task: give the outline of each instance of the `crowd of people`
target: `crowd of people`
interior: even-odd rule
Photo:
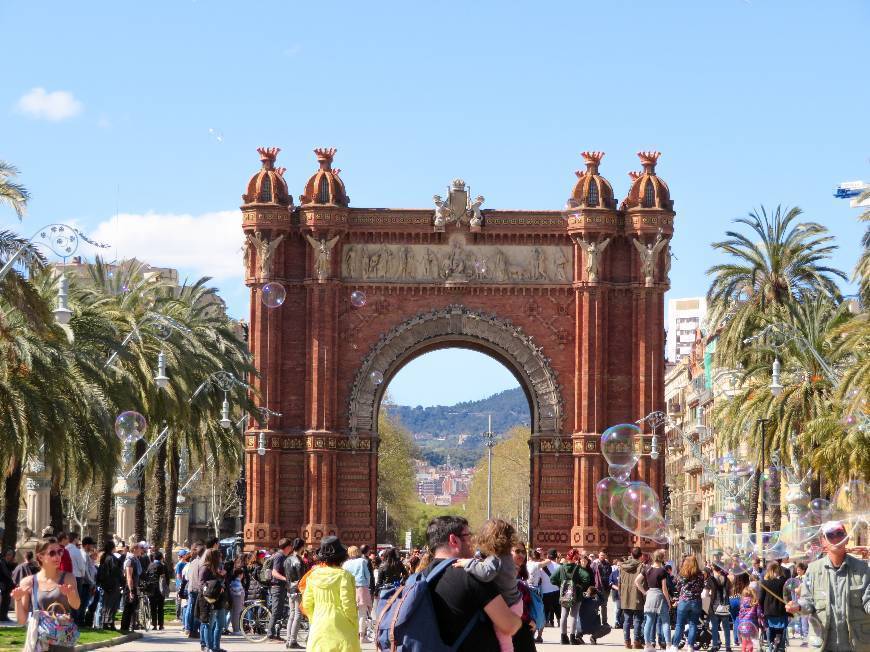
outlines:
[[[354,652],[379,635],[379,625],[394,633],[396,597],[424,578],[430,591],[435,635],[462,652],[532,652],[543,639],[543,629],[557,626],[563,646],[593,642],[609,633],[608,601],[615,603],[615,627],[623,633],[626,648],[651,650],[707,647],[711,650],[753,649],[759,631],[772,652],[784,651],[789,639],[802,645],[833,652],[870,651],[870,576],[867,561],[845,553],[846,527],[835,521],[824,526],[821,541],[825,556],[811,563],[755,559],[748,569],[718,556],[701,563],[695,554],[685,554],[677,563],[668,561],[665,549],[650,553],[634,547],[623,560],[612,560],[606,551],[527,549],[506,520],[490,519],[475,534],[464,517],[440,516],[428,523],[426,548],[402,553],[391,547],[378,552],[366,546],[344,546],[336,536],[324,537],[317,549],[308,548],[302,539],[282,539],[275,550],[225,555],[215,538],[179,551],[175,568],[166,567],[162,552],[145,544],[107,541],[99,550],[88,536],[80,541],[77,534],[45,532],[37,548],[17,561],[14,551],[6,551],[0,561],[0,618],[5,618],[13,603],[18,622],[25,623],[34,601],[42,608],[57,602],[81,625],[112,629],[119,611],[121,630],[131,630],[141,593],[148,593],[154,629],[163,629],[163,607],[174,574],[176,616],[189,638],[198,639],[203,652],[223,652],[221,636],[241,633],[240,617],[245,601],[259,601],[271,608],[267,637],[291,649]],[[308,625],[307,647],[298,638],[303,621]],[[785,583],[790,577],[803,578],[796,592]]]

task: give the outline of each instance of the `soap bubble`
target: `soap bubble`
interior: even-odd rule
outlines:
[[[810,497],[799,483],[788,484],[783,500],[784,503],[789,506],[793,506],[801,510],[806,510]]]
[[[485,259],[476,259],[473,264],[475,272],[480,276],[484,276],[487,271],[487,264]]]
[[[268,308],[276,308],[282,306],[286,298],[286,290],[282,284],[275,282],[271,282],[263,285],[261,289],[261,295],[262,303]]]
[[[783,587],[784,595],[787,595],[789,600],[793,602],[797,602],[802,582],[799,577],[793,577],[786,580]]]
[[[209,128],[208,131],[211,137],[218,143],[222,143],[224,138],[222,132],[214,128]]]
[[[844,416],[841,421],[844,426],[851,427],[857,423],[857,419],[854,414],[851,413]]]
[[[712,525],[717,526],[725,525],[727,522],[727,515],[723,512],[717,512],[712,515],[711,520]]]
[[[356,308],[359,308],[365,306],[367,301],[366,294],[362,291],[356,290],[351,292],[350,299],[351,305]]]
[[[608,467],[611,476],[622,482],[627,481],[633,468],[633,465],[618,465],[610,464]]]
[[[866,519],[870,513],[870,485],[862,480],[852,480],[841,485],[835,493],[831,502],[830,506],[835,516],[840,517],[847,517],[851,515],[862,515]]]
[[[596,499],[600,510],[606,515],[609,515],[611,497],[616,491],[620,484],[614,477],[604,477],[596,483],[595,490]]]
[[[809,502],[809,508],[811,512],[825,520],[831,515],[831,505],[829,501],[823,498],[815,498]]]
[[[622,498],[623,506],[627,512],[633,515],[641,523],[646,523],[655,516],[659,516],[659,500],[657,495],[653,489],[643,481],[635,481],[628,484]]]
[[[620,424],[608,428],[601,436],[601,448],[602,454],[609,464],[616,465],[627,465],[634,466],[639,458],[640,428],[634,424]]]
[[[147,421],[141,414],[135,411],[125,411],[118,415],[115,421],[115,432],[117,437],[122,441],[129,443],[135,442],[143,437],[147,428]]]
[[[377,386],[383,383],[384,377],[382,372],[376,370],[371,372],[370,377],[373,384]]]
[[[758,629],[756,625],[750,621],[744,620],[739,623],[737,628],[741,641],[753,641],[758,638]]]

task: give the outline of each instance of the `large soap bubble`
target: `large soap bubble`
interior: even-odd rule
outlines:
[[[800,593],[800,589],[802,582],[801,578],[797,577],[793,577],[786,580],[783,586],[783,591],[784,595],[788,596],[788,601],[797,602]]]
[[[759,632],[758,627],[750,621],[744,620],[739,623],[737,628],[740,639],[744,642],[753,642],[758,638]]]
[[[846,516],[859,515],[863,515],[865,519],[870,517],[870,485],[862,480],[852,480],[845,483],[838,488],[832,499],[830,506],[834,516],[840,518]]]
[[[350,293],[350,299],[351,305],[355,308],[360,308],[366,305],[367,299],[366,294],[362,291],[356,290]]]
[[[135,411],[125,411],[118,415],[115,421],[115,431],[116,435],[121,441],[129,443],[135,442],[143,437],[147,428],[147,421],[141,414]]]
[[[659,500],[655,491],[644,482],[640,481],[635,481],[628,484],[622,498],[623,506],[627,512],[635,516],[641,523],[645,523],[655,516],[659,516]]]
[[[596,499],[600,510],[606,515],[609,515],[611,499],[614,493],[616,493],[618,487],[623,486],[613,477],[607,476],[596,483],[595,490]]]
[[[607,429],[601,436],[601,453],[610,465],[626,465],[635,466],[640,456],[640,428],[634,424],[618,424]]]
[[[263,285],[261,289],[261,298],[264,305],[268,308],[278,308],[286,301],[286,290],[281,283],[271,282]]]
[[[826,521],[831,516],[831,502],[823,498],[814,498],[809,503],[809,510],[815,515]]]
[[[630,476],[634,465],[618,465],[610,464],[608,467],[611,476],[622,482],[626,482]]]

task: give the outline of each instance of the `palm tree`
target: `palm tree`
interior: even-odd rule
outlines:
[[[717,358],[724,366],[734,366],[744,348],[744,340],[758,332],[764,322],[792,301],[801,301],[822,294],[833,297],[840,296],[835,279],[846,279],[844,272],[823,264],[837,248],[824,226],[811,222],[796,222],[802,213],[799,208],[785,209],[778,206],[770,216],[764,207],[734,221],[749,228],[749,235],[736,231],[728,231],[726,240],[713,243],[715,249],[730,255],[731,260],[711,267],[706,272],[714,277],[707,295],[713,332],[718,331]]]
[[[28,190],[22,185],[10,180],[19,173],[17,168],[5,161],[0,160],[0,203],[6,204],[12,207],[21,220],[26,212],[26,206],[30,196]]]
[[[798,303],[788,303],[783,311],[777,313],[776,318],[782,317],[788,337],[761,338],[761,347],[744,351],[737,362],[743,364],[741,392],[718,406],[714,412],[714,423],[721,434],[725,445],[738,445],[742,442],[761,453],[761,427],[765,428],[764,457],[770,461],[775,452],[784,460],[791,459],[795,446],[812,451],[825,440],[844,442],[848,434],[845,424],[830,416],[837,409],[840,384],[828,376],[826,366],[835,370],[845,369],[856,360],[853,351],[842,345],[841,329],[853,319],[846,303],[837,303],[826,296],[821,295]],[[778,356],[782,363],[783,389],[777,397],[769,391],[773,358]],[[837,465],[824,467],[828,479],[838,479],[853,461],[841,451],[842,462]],[[781,515],[773,495],[772,529],[778,529]],[[824,470],[815,460],[815,453],[811,452],[808,464],[818,472]],[[758,503],[752,501],[749,517],[752,524]],[[852,456],[858,460],[863,453],[856,453]],[[824,367],[813,351],[826,363]],[[817,424],[825,423],[824,431]]]
[[[862,239],[863,250],[860,257],[854,273],[854,278],[859,284],[859,289],[861,300],[865,308],[870,305],[870,224],[868,224]],[[870,190],[866,190],[858,197],[861,203],[870,201]],[[870,208],[861,214],[859,220],[870,223]]]

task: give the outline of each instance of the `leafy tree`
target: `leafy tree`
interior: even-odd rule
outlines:
[[[414,522],[417,499],[414,466],[414,445],[410,433],[388,414],[388,410],[380,410],[379,415],[378,474],[378,502],[381,507],[385,507],[389,515],[389,529],[384,531],[381,525],[377,536],[379,542],[392,541],[399,544],[403,541],[404,533]]]
[[[513,522],[521,538],[528,538],[527,512],[530,498],[530,452],[529,448],[530,428],[515,425],[493,449],[493,464],[492,515]],[[485,454],[475,468],[467,503],[467,516],[472,527],[476,529],[486,520],[487,492],[487,457]]]

